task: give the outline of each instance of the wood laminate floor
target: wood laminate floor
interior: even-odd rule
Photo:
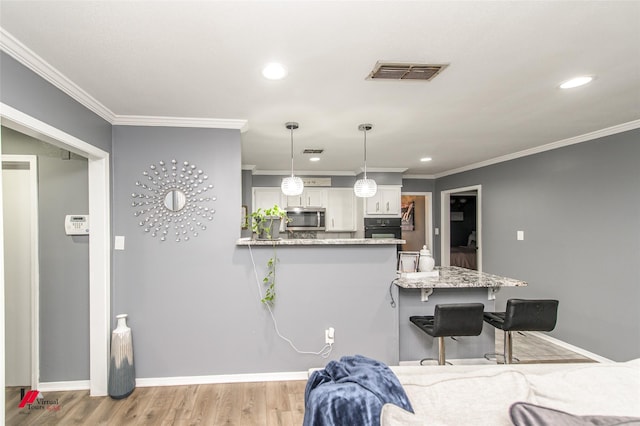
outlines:
[[[20,401],[20,388],[6,387],[5,425],[155,425],[220,425],[257,426],[301,426],[304,414],[304,393],[306,381],[283,381],[277,382],[237,383],[162,387],[138,387],[127,399],[115,400],[108,397],[89,397],[88,391],[44,392],[44,400],[58,402],[39,409],[18,408]],[[514,335],[514,355],[524,363],[541,362],[593,362],[589,358],[552,344],[533,335]],[[496,352],[502,352],[502,333],[496,333]]]

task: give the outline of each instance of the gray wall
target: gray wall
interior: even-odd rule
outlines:
[[[68,214],[88,214],[88,171],[86,159],[73,155],[67,160],[62,159],[60,149],[2,126],[2,154],[38,155],[38,185],[40,304],[40,381],[45,382],[69,380],[89,380],[89,259],[88,236],[66,236],[64,230],[64,217]]]
[[[289,175],[255,175],[247,174],[251,180],[253,187],[280,187],[283,178],[287,177]],[[308,178],[319,177],[323,178],[327,177],[331,178],[331,187],[353,187],[357,178],[353,176],[325,176],[303,175],[299,175],[297,176]],[[251,192],[249,192],[249,198],[251,198]]]
[[[415,192],[435,192],[435,179],[402,179],[402,193]]]
[[[440,223],[439,191],[478,184],[482,185],[482,221],[483,271],[513,277],[529,282],[528,288],[501,290],[496,307],[503,308],[509,297],[540,298],[555,298],[560,301],[558,325],[551,335],[569,343],[615,360],[628,360],[640,356],[640,311],[637,306],[640,295],[640,189],[640,130],[634,130],[438,179],[435,211],[436,223]],[[524,230],[525,241],[516,241],[516,230]],[[436,252],[439,258],[440,240],[436,237]]]
[[[126,236],[125,251],[114,251],[113,314],[128,313],[133,335],[137,377],[148,377],[300,371],[315,366],[322,366],[327,361],[317,356],[297,354],[276,335],[267,310],[260,302],[251,254],[254,258],[258,275],[263,276],[267,259],[272,255],[272,247],[249,248],[234,245],[240,236],[241,175],[240,132],[228,130],[114,127],[114,234]],[[388,305],[388,286],[394,275],[395,247],[373,249],[319,248],[278,248],[278,290],[275,312],[280,329],[303,350],[319,350],[324,344],[324,330],[329,326],[336,327],[336,355],[357,352],[397,362],[397,326],[394,322],[395,311]],[[136,191],[135,183],[152,163],[174,159],[193,162],[208,174],[214,189],[216,214],[208,229],[189,242],[160,241],[142,230],[131,206],[131,193]],[[354,319],[353,311],[362,314],[366,321]],[[375,267],[365,270],[370,258],[375,260]]]

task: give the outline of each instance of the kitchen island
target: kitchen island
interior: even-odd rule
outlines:
[[[242,238],[237,240],[232,261],[242,267],[244,271],[232,285],[242,287],[243,296],[255,301],[252,308],[238,314],[245,326],[258,342],[260,356],[275,360],[279,363],[276,371],[306,371],[310,368],[325,366],[327,361],[347,355],[361,354],[392,365],[399,365],[398,308],[390,303],[398,297],[398,288],[391,283],[396,277],[398,244],[403,244],[405,240],[391,239],[304,239],[256,240]],[[279,338],[267,307],[260,301],[267,287],[262,281],[268,274],[267,262],[276,258],[276,294],[273,310],[279,332],[286,337],[302,352],[319,352],[325,344],[325,330],[332,326],[335,331],[335,342],[330,356],[326,359],[310,353],[298,353],[283,339]]]
[[[494,301],[488,299],[487,289],[494,291],[503,286],[522,286],[524,282],[454,267],[438,268],[441,276],[436,279],[411,279],[397,276],[397,246],[405,241],[396,239],[301,239],[255,240],[245,238],[237,240],[233,261],[244,266],[246,270],[234,285],[242,285],[246,297],[255,299],[254,308],[249,312],[242,312],[243,321],[259,341],[260,355],[281,361],[280,371],[305,371],[310,368],[324,366],[328,360],[337,359],[345,355],[361,354],[384,362],[389,365],[397,365],[402,361],[417,360],[437,354],[437,343],[432,347],[432,340],[409,322],[410,315],[432,315],[436,303],[483,302],[486,310],[494,310]],[[262,279],[268,275],[268,261],[276,258],[276,295],[273,311],[280,333],[290,339],[301,352],[319,352],[325,343],[325,330],[332,326],[336,332],[333,350],[327,360],[310,353],[299,354],[285,341],[279,338],[265,305],[260,302],[266,288]],[[485,327],[481,336],[460,338],[457,342],[447,343],[447,359],[479,358],[485,353],[494,351],[494,327]],[[432,293],[423,301],[423,292]]]
[[[437,339],[430,338],[410,323],[409,317],[415,315],[433,315],[436,304],[457,303],[483,303],[486,311],[495,311],[495,294],[503,287],[520,287],[528,285],[524,281],[453,266],[435,267],[439,276],[417,278],[412,274],[397,277],[394,284],[400,288],[398,305],[399,309],[399,319],[400,361],[410,361],[430,357],[437,357]],[[481,358],[485,353],[495,352],[495,328],[485,326],[480,336],[457,338],[457,342],[447,343],[447,359]]]

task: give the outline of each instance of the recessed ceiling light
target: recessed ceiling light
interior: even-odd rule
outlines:
[[[593,76],[581,76],[570,79],[564,82],[560,85],[560,88],[565,89],[573,88],[581,86],[587,84],[593,80]]]
[[[424,157],[419,160],[422,162],[427,162],[432,161],[432,158],[430,157]]]
[[[268,79],[273,80],[278,80],[283,78],[288,74],[286,69],[283,65],[273,62],[275,63],[270,63],[265,66],[262,71],[263,76]]]
[[[320,157],[311,157],[310,156],[309,161],[314,162],[320,161]]]

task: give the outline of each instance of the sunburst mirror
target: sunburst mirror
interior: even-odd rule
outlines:
[[[148,180],[143,182],[139,181],[135,183],[138,192],[131,193],[133,200],[132,205],[136,210],[133,215],[140,219],[138,225],[153,237],[159,237],[162,242],[173,238],[176,242],[185,241],[197,236],[199,232],[206,230],[205,222],[213,220],[215,210],[207,204],[217,199],[207,193],[213,189],[213,185],[207,183],[208,177],[203,171],[187,161],[180,164],[174,159],[168,164],[163,161],[150,165],[149,169],[141,174]]]

